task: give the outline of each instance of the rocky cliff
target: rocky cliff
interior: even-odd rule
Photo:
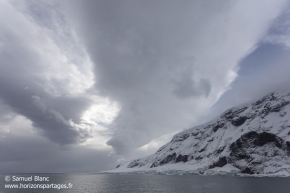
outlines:
[[[203,125],[198,126],[175,135],[171,141],[162,147],[155,153],[145,158],[137,159],[132,161],[120,163],[115,170],[108,171],[108,173],[130,172],[139,173],[145,173],[184,174],[190,173],[207,175],[222,174],[270,175],[290,176],[290,91],[276,91],[250,104],[243,105],[229,109],[222,114],[217,118]]]

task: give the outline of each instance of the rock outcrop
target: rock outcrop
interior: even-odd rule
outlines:
[[[171,141],[162,147],[155,153],[147,157],[123,163],[116,169],[108,172],[115,173],[121,172],[154,173],[166,173],[170,174],[177,170],[179,174],[191,173],[209,175],[231,173],[253,175],[275,175],[290,176],[290,95],[289,91],[276,91],[251,104],[243,105],[229,109],[216,119],[203,125],[197,126],[193,128],[175,135]]]

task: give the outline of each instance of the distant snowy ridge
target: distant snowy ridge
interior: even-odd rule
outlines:
[[[276,91],[250,104],[243,105],[229,109],[222,114],[217,118],[203,125],[198,126],[175,135],[170,142],[163,146],[155,153],[147,157],[131,161],[123,162],[118,165],[116,169],[103,172],[101,173],[130,173],[153,174],[188,174],[211,175],[219,174],[224,175],[228,174],[241,175],[266,176],[290,176],[290,91]]]

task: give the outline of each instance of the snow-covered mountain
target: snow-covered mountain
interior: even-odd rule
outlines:
[[[151,173],[174,174],[200,174],[204,175],[223,174],[229,173],[241,175],[246,174],[251,175],[286,176],[290,176],[290,91],[276,91],[250,104],[243,105],[229,109],[222,114],[217,118],[203,125],[198,126],[175,135],[171,141],[162,147],[155,153],[147,157],[126,162],[122,162],[116,169],[105,172],[108,173]]]

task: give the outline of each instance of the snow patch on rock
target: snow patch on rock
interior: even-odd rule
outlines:
[[[170,142],[163,146],[155,153],[147,157],[121,163],[113,170],[102,172],[105,173],[129,173],[152,174],[183,175],[181,174],[218,175],[240,175],[263,176],[290,176],[290,91],[276,91],[254,102],[228,109],[217,118],[203,125],[198,126],[175,135]]]

